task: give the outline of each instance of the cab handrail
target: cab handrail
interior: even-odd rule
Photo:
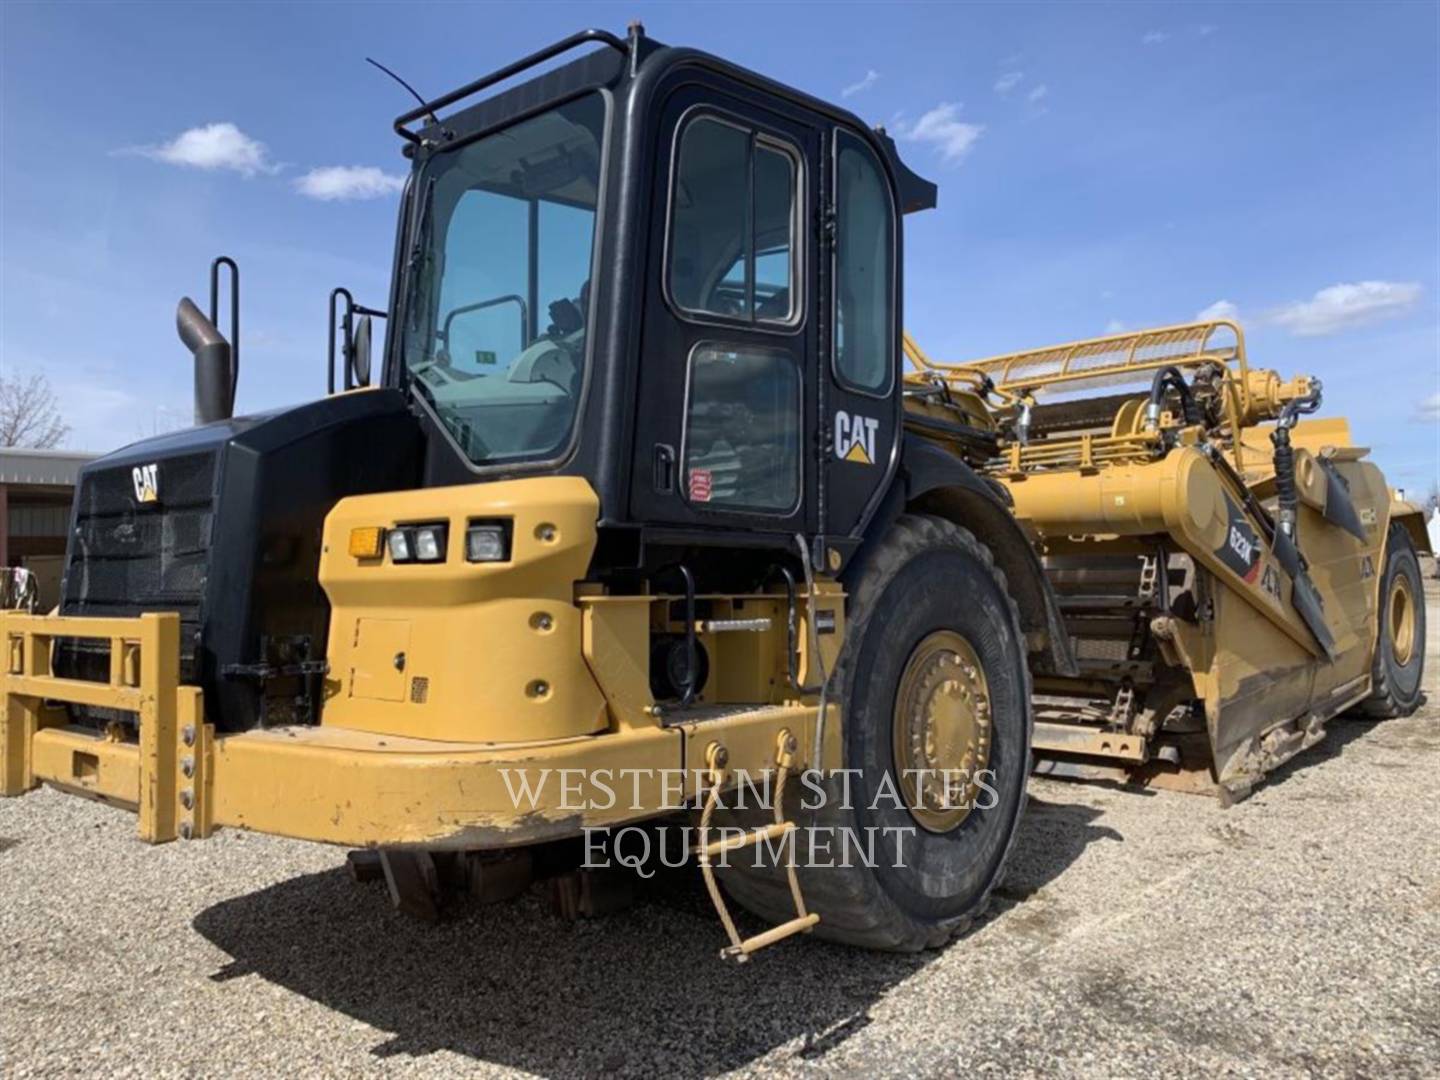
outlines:
[[[434,116],[438,109],[445,108],[556,56],[588,43],[603,44],[627,56],[631,47],[617,36],[605,30],[591,28],[578,32],[444,95],[422,104],[400,116],[392,124],[397,135],[418,146],[424,141],[418,134],[408,129],[407,125],[424,116]]]

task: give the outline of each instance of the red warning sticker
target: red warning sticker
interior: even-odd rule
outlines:
[[[693,502],[707,502],[711,499],[712,487],[712,475],[709,469],[692,468],[689,472],[689,499]]]

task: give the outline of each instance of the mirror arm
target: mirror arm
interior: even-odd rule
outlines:
[[[346,390],[350,389],[349,359],[353,343],[353,314],[355,307],[353,296],[348,290],[342,287],[336,287],[329,295],[329,309],[327,387],[328,394],[333,395],[336,390],[335,374],[336,316],[336,302],[343,297],[344,303],[342,355],[346,364],[344,377]]]

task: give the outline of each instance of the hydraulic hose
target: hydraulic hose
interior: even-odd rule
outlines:
[[[1271,433],[1271,440],[1274,447],[1273,459],[1278,509],[1277,517],[1279,528],[1293,539],[1297,515],[1298,499],[1295,477],[1295,455],[1291,444],[1289,426],[1278,425]]]
[[[1312,379],[1310,392],[1306,396],[1292,399],[1284,404],[1270,437],[1274,448],[1274,462],[1277,500],[1277,522],[1280,530],[1293,540],[1295,536],[1298,507],[1298,495],[1295,477],[1295,457],[1290,437],[1290,430],[1296,423],[1300,415],[1314,413],[1321,406],[1322,388],[1319,379]]]
[[[1176,366],[1168,366],[1157,371],[1152,381],[1150,396],[1146,411],[1147,426],[1153,429],[1158,427],[1159,418],[1167,391],[1172,389],[1179,393],[1184,421],[1187,426],[1199,425],[1202,420],[1200,410],[1182,372]]]
[[[816,604],[818,599],[809,547],[803,534],[796,534],[794,538],[799,552],[806,583],[809,638],[809,648],[819,680],[818,712],[813,744],[811,768],[824,775],[823,761],[824,739],[829,692],[829,675],[825,670],[816,623]]]

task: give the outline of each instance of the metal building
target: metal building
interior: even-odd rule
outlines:
[[[0,447],[0,567],[22,566],[30,570],[38,580],[40,609],[48,609],[58,601],[58,590],[74,488],[80,467],[97,455],[91,453]]]

